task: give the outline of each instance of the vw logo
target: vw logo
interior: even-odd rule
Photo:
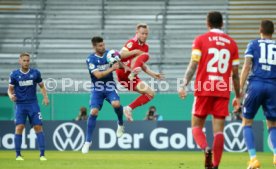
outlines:
[[[59,125],[55,130],[53,136],[53,141],[54,145],[59,151],[63,151],[67,149],[71,149],[75,151],[77,151],[81,149],[82,145],[84,142],[85,138],[83,130],[77,125],[73,123],[69,122]]]
[[[229,152],[243,152],[247,150],[247,149],[244,138],[243,137],[242,130],[243,132],[243,128],[241,124],[242,123],[235,122],[233,123],[229,123],[229,124],[225,126],[224,131],[225,142],[224,145],[224,149]]]

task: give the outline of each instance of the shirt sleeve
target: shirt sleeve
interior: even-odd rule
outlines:
[[[132,40],[129,40],[124,46],[122,49],[123,50],[125,50],[129,51],[133,50],[133,48],[134,44]]]
[[[41,74],[39,70],[37,70],[37,76],[35,80],[35,82],[39,84],[40,82],[41,84],[42,80]]]
[[[9,84],[13,86],[16,84],[16,79],[14,78],[14,74],[15,73],[11,72],[9,78]]]
[[[252,41],[250,42],[249,42],[245,51],[245,56],[243,57],[251,57],[252,59],[254,51],[253,50],[253,41]]]
[[[240,61],[239,63],[239,54],[238,47],[236,43],[237,42],[234,42],[233,55],[232,65],[235,66],[235,65],[239,65]]]
[[[95,63],[93,59],[89,58],[86,60],[89,72],[92,73],[97,70],[98,70],[97,67],[97,63]]]
[[[198,62],[200,61],[202,55],[201,48],[201,42],[199,37],[195,38],[195,39],[193,43],[191,57],[192,60]]]

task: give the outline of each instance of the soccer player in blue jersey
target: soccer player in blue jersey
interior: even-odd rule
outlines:
[[[109,51],[105,49],[105,45],[102,37],[97,36],[92,38],[91,42],[92,42],[94,53],[89,55],[86,61],[91,79],[92,83],[91,95],[90,100],[90,105],[91,111],[87,123],[86,140],[82,148],[82,153],[88,153],[90,147],[92,143],[92,135],[96,125],[96,121],[98,114],[102,107],[104,100],[108,101],[113,107],[116,114],[118,118],[118,125],[116,135],[119,139],[124,133],[123,118],[123,108],[120,103],[120,99],[117,92],[116,88],[116,84],[113,78],[112,72],[119,68],[119,63],[114,63],[111,67],[107,60],[107,54]],[[119,62],[119,55],[118,53],[117,58]]]
[[[11,71],[10,78],[8,90],[8,95],[11,101],[16,102],[15,115],[15,126],[16,124],[14,142],[15,142],[16,160],[20,161],[24,160],[21,155],[22,134],[25,127],[26,119],[28,118],[31,126],[33,127],[36,133],[39,148],[40,152],[40,160],[45,161],[47,160],[44,153],[45,149],[45,142],[44,135],[42,127],[42,118],[39,107],[36,92],[37,83],[41,90],[43,97],[43,104],[48,105],[49,103],[47,94],[46,89],[42,81],[41,74],[37,69],[30,68],[30,55],[27,53],[21,53],[19,58],[19,62],[21,66],[21,68],[17,70]]]
[[[276,42],[272,39],[272,35],[274,32],[274,25],[272,21],[268,20],[262,20],[260,26],[260,38],[250,41],[245,52],[245,60],[242,71],[240,81],[240,85],[242,90],[242,94],[245,93],[243,106],[243,133],[246,145],[249,153],[250,159],[248,169],[255,169],[260,168],[260,163],[256,157],[256,153],[253,133],[252,128],[253,119],[257,112],[260,106],[262,106],[265,117],[266,117],[268,130],[273,147],[274,159],[272,164],[276,165],[276,97],[275,93],[276,89]],[[248,76],[251,70],[251,74],[248,79],[248,84],[246,92],[244,92],[244,87]]]

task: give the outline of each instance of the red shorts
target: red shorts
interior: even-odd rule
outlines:
[[[194,116],[205,118],[207,115],[212,114],[214,117],[219,118],[224,118],[229,115],[228,104],[229,106],[229,100],[230,99],[221,97],[203,96],[195,96],[194,99],[193,108],[192,112]]]
[[[131,82],[128,78],[128,77],[130,73],[131,72],[125,72],[125,70],[123,69],[117,69],[116,72],[118,79],[118,81],[119,83],[130,91],[137,91],[136,88],[136,86],[142,81],[137,75]]]

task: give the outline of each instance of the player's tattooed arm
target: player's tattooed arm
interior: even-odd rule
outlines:
[[[185,73],[183,81],[183,86],[187,86],[190,82],[192,80],[193,76],[195,73],[197,69],[198,63],[198,62],[191,60]]]
[[[240,66],[237,65],[233,66],[232,71],[232,77],[233,83],[235,94],[237,98],[240,98],[240,84],[239,71],[239,67]]]
[[[247,80],[249,73],[251,70],[253,62],[252,63],[252,58],[250,57],[246,57],[244,63],[241,73],[240,78],[240,83],[241,93],[244,93],[246,80]]]

